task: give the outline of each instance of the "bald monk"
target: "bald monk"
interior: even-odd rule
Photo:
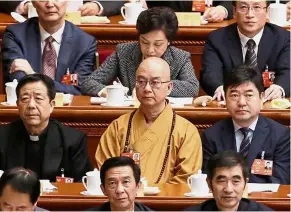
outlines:
[[[175,184],[182,183],[186,183],[188,177],[201,169],[202,161],[202,150],[200,136],[196,127],[185,119],[177,115],[172,109],[166,98],[170,93],[173,88],[173,84],[170,80],[170,67],[163,59],[155,57],[151,57],[144,60],[140,65],[136,73],[136,95],[141,104],[139,108],[131,113],[125,114],[112,122],[102,136],[95,155],[98,167],[100,168],[104,161],[111,157],[119,156],[125,152],[132,151],[135,153],[140,153],[140,161],[141,175],[146,178],[149,184],[166,183],[171,183]]]

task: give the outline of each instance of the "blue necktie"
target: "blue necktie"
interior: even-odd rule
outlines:
[[[245,65],[251,66],[252,67],[256,67],[257,65],[257,57],[255,51],[256,44],[254,40],[253,39],[249,39],[246,45],[247,47],[247,51],[245,57]]]
[[[243,133],[244,137],[241,143],[239,151],[243,156],[244,157],[246,158],[247,157],[250,146],[250,133],[248,132],[252,131],[248,128],[240,128],[239,130]]]

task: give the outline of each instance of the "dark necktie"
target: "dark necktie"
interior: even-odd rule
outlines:
[[[243,133],[244,137],[241,143],[239,151],[243,156],[244,157],[246,158],[247,157],[250,146],[250,133],[248,132],[252,131],[248,128],[240,128],[239,130]]]
[[[47,75],[48,76],[54,80],[55,79],[56,69],[56,62],[57,58],[56,51],[53,45],[54,38],[51,36],[44,41],[46,41],[45,46],[43,52],[42,62],[43,66],[43,74]]]
[[[252,67],[256,67],[257,65],[257,56],[255,52],[256,43],[255,42],[253,39],[249,39],[246,45],[247,47],[247,51],[245,57],[245,65],[251,66]]]

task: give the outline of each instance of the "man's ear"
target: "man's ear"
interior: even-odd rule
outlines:
[[[104,195],[107,196],[107,193],[103,185],[101,184],[100,183],[100,187]]]
[[[136,188],[137,188],[136,192],[136,196],[138,196],[139,190],[140,190],[142,185],[141,186],[142,183],[140,181],[138,184],[137,182]]]
[[[140,181],[137,185],[137,186],[138,191],[141,187],[141,183]]]
[[[236,15],[236,8],[237,7],[233,6],[233,18],[236,18],[235,13]]]
[[[249,181],[249,178],[246,178],[246,185]]]
[[[50,113],[52,113],[55,105],[55,100],[52,100],[50,103],[50,107],[51,105],[50,109]]]
[[[171,95],[170,94],[173,88],[173,83],[171,81],[168,85],[168,88],[167,95]]]
[[[212,191],[212,185],[211,181],[207,176],[206,181],[210,190]]]

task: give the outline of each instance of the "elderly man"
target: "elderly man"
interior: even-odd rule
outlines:
[[[85,78],[93,72],[95,63],[96,39],[84,32],[70,22],[65,22],[65,14],[68,1],[32,1],[33,4],[37,11],[39,17],[30,19],[23,23],[8,26],[3,37],[3,59],[5,80],[21,79],[23,76],[35,73],[42,73],[50,77],[54,80],[56,88],[58,92],[70,93],[76,95],[81,94],[79,86]]]
[[[87,145],[87,139],[84,133],[68,127],[64,126],[56,120],[50,119],[50,114],[52,113],[54,106],[55,91],[54,82],[47,76],[40,74],[28,75],[21,79],[16,89],[17,98],[17,105],[19,113],[21,119],[6,125],[0,127],[0,135],[1,139],[0,146],[0,169],[5,170],[20,166],[30,169],[38,174],[40,179],[49,179],[54,182],[57,176],[65,175],[65,177],[72,177],[76,181],[80,181],[87,171],[91,170],[91,165],[88,154]]]
[[[290,32],[283,28],[266,22],[267,18],[267,9],[270,2],[265,0],[238,0],[233,2],[236,20],[236,23],[210,33],[205,45],[202,62],[201,83],[203,89],[210,95],[212,95],[219,100],[224,99],[223,84],[224,86],[223,76],[227,73],[232,71],[236,67],[243,64],[258,67],[262,74],[266,69],[269,71],[266,75],[271,71],[275,73],[274,83],[270,85],[271,78],[266,80],[264,98],[269,100],[290,95]]]
[[[166,99],[167,95],[171,92],[173,85],[170,79],[170,70],[169,66],[163,59],[155,57],[149,57],[141,63],[136,73],[136,95],[141,104],[139,108],[131,113],[124,115],[112,122],[108,128],[102,136],[95,155],[98,167],[100,167],[106,159],[123,154],[132,152],[140,154],[140,164],[142,176],[148,180],[149,184],[162,183],[186,183],[187,178],[192,174],[197,172],[201,167],[202,154],[201,143],[199,133],[195,126],[175,113]]]
[[[109,199],[109,201],[97,208],[92,208],[88,211],[152,211],[152,210],[140,203],[135,202],[135,198],[140,187],[140,176],[141,172],[139,166],[135,164],[134,160],[128,157],[114,157],[105,161],[101,168],[100,174],[101,180],[101,188],[103,192]]]
[[[4,172],[0,179],[0,201],[1,211],[47,211],[43,209],[36,206],[40,193],[41,188],[39,179],[35,173],[29,170],[22,168],[14,168]]]
[[[84,16],[89,16],[102,15],[107,16],[116,15],[120,14],[120,10],[121,6],[126,2],[122,1],[102,1],[88,0],[83,2],[85,3],[78,9],[81,11],[81,15]],[[10,13],[11,12],[16,12],[23,15],[27,15],[28,13],[28,4],[29,0],[19,1],[9,0],[11,1],[0,1],[0,12]],[[71,1],[70,5],[71,4],[75,4],[73,3],[77,1]]]
[[[271,211],[273,210],[262,204],[256,202],[250,199],[242,198],[243,193],[245,189],[248,179],[249,170],[246,162],[240,154],[233,151],[223,151],[213,156],[209,161],[207,168],[208,172],[207,181],[209,188],[212,192],[214,198],[207,200],[199,205],[186,209],[186,211]]]
[[[254,68],[242,66],[236,69],[227,76],[225,80],[224,88],[226,95],[226,107],[232,118],[219,121],[209,128],[204,131],[202,135],[203,153],[203,168],[206,170],[207,163],[211,156],[219,152],[230,149],[241,153],[248,160],[248,168],[251,169],[250,183],[269,183],[290,184],[290,129],[273,120],[260,115],[260,110],[263,104],[263,93],[264,89],[261,74]],[[273,169],[269,171],[261,171],[257,164],[262,164],[262,169],[264,170],[264,164],[269,161],[273,163]]]

